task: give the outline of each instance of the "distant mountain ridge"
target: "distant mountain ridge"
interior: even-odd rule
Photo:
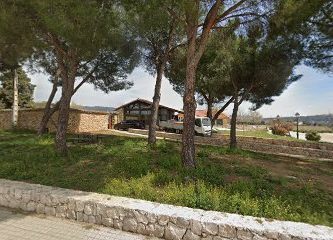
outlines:
[[[71,108],[76,109],[89,111],[106,112],[114,112],[116,108],[114,107],[96,106],[85,106],[77,104],[74,102],[72,102],[70,106]],[[42,101],[40,102],[34,102],[33,107],[34,108],[45,108],[46,102],[47,101]],[[55,104],[52,104],[52,108],[54,105]]]
[[[332,125],[333,123],[333,114],[323,114],[319,115],[305,116],[300,116],[300,121],[307,124],[317,124],[328,125]],[[291,117],[280,117],[279,119],[286,121],[295,121],[297,117],[293,116],[289,116]],[[265,118],[262,120],[266,121],[275,120],[276,118],[276,117],[274,118]]]
[[[96,106],[84,106],[78,105],[80,106],[74,106],[74,108],[77,108],[82,110],[91,111],[106,112],[111,112],[115,111],[115,108],[113,107]]]

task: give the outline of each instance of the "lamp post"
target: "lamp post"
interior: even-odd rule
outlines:
[[[297,139],[299,139],[299,119],[300,115],[297,111],[295,115],[296,117],[297,127],[296,131],[297,129]]]

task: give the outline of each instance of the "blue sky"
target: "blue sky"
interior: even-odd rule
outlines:
[[[302,78],[288,87],[281,96],[275,98],[275,101],[270,105],[266,105],[258,110],[264,117],[274,117],[279,114],[281,116],[290,116],[298,112],[302,115],[309,115],[333,113],[333,75],[325,74],[303,65],[296,68],[296,74],[303,74]],[[125,91],[112,92],[108,94],[95,89],[92,85],[86,84],[77,92],[73,98],[74,102],[81,105],[96,106],[105,106],[116,107],[134,99],[141,98],[151,100],[153,95],[155,79],[141,68],[136,68],[128,78],[134,82],[134,86],[130,89]],[[182,97],[175,92],[167,79],[163,79],[161,100],[161,104],[179,109],[183,109]],[[34,97],[35,101],[46,101],[51,90],[51,85],[47,80],[47,76],[40,74],[29,75],[36,86]],[[247,111],[251,104],[245,103],[240,107],[241,111]],[[230,107],[225,111],[230,114],[233,109]],[[198,106],[201,110],[204,106]],[[59,92],[56,97],[59,98]]]

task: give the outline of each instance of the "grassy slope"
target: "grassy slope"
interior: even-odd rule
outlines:
[[[178,144],[159,140],[156,150],[149,149],[144,139],[129,138],[113,136],[104,140],[103,144],[96,145],[79,145],[71,146],[69,158],[57,157],[53,150],[52,137],[48,136],[39,138],[30,133],[22,133],[0,132],[0,178],[5,178],[62,187],[144,199],[154,201],[197,208],[216,210],[270,218],[299,221],[333,226],[333,195],[331,186],[322,183],[331,183],[333,178],[333,163],[316,163],[316,167],[304,164],[298,166],[293,159],[243,151],[231,151],[225,148],[202,146],[197,149],[198,168],[192,172],[187,172],[181,168]],[[287,170],[282,168],[281,173],[275,170],[275,166],[280,165],[281,161],[285,161]],[[297,178],[288,178],[282,172],[287,172]],[[190,174],[195,176],[196,182],[187,178]]]

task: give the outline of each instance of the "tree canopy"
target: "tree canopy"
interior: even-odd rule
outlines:
[[[58,128],[57,130],[56,145],[59,152],[67,153],[66,139],[66,131],[68,123],[68,118],[70,102],[72,95],[80,86],[86,82],[92,82],[97,87],[107,92],[109,91],[122,89],[130,86],[132,84],[126,80],[127,75],[132,71],[136,63],[135,44],[130,33],[122,23],[122,10],[115,3],[86,0],[82,1],[70,0],[66,1],[60,0],[45,1],[31,0],[9,0],[1,2],[11,16],[17,16],[11,20],[19,19],[23,25],[30,30],[34,37],[34,42],[43,47],[36,50],[50,52],[52,53],[48,55],[55,63],[61,80],[62,92],[59,108]],[[13,27],[12,33],[23,37],[22,33]],[[80,80],[80,83],[75,86],[75,80]]]
[[[285,36],[290,35],[298,36],[300,42],[305,43],[306,50],[304,53],[304,63],[325,72],[333,72],[333,56],[332,52],[333,32],[332,33],[333,25],[333,3],[329,0],[282,0],[277,2],[275,18],[271,22],[270,31],[279,33],[284,32]]]
[[[129,17],[129,24],[133,29],[133,31],[137,36],[140,48],[142,62],[147,71],[151,74],[156,74],[156,79],[153,100],[149,125],[148,143],[153,146],[156,142],[156,132],[158,119],[159,101],[160,103],[162,80],[167,62],[169,61],[170,53],[176,48],[183,37],[183,28],[176,13],[178,10],[178,2],[174,0],[162,1],[151,1],[148,3],[144,1],[127,1],[126,7]]]
[[[22,68],[17,68],[18,80],[18,103],[19,107],[23,108],[32,107],[33,103],[33,94],[35,85],[31,84],[31,79],[27,76],[25,72]],[[13,71],[8,70],[0,74],[0,108],[11,108],[13,104],[13,81],[14,75]]]

